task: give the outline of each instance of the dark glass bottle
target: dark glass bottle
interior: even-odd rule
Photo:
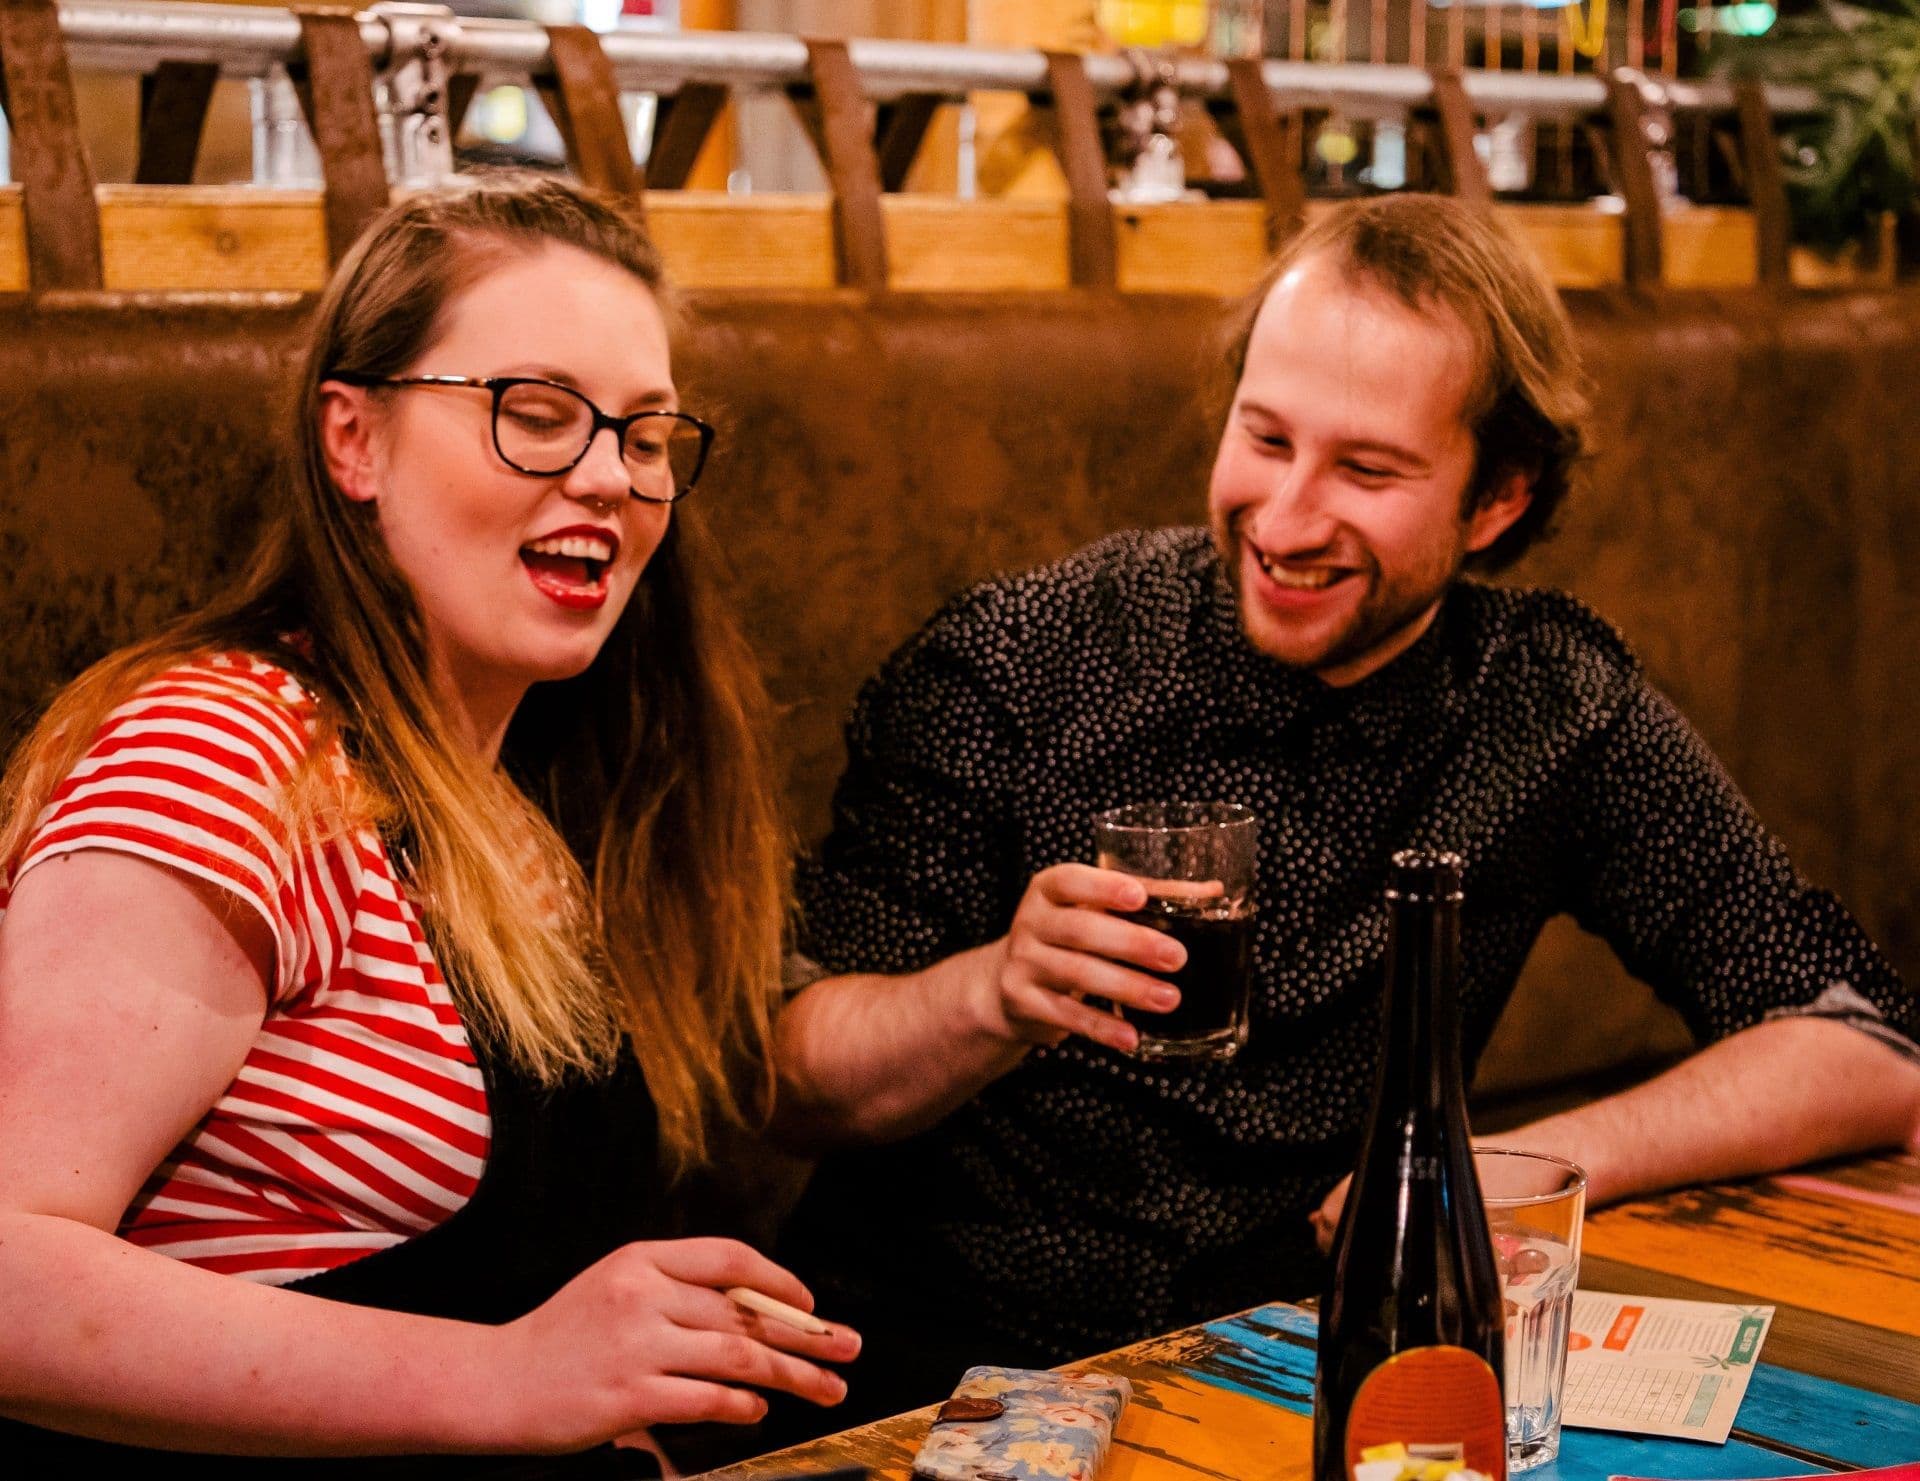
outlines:
[[[1355,1464],[1372,1461],[1357,1481],[1386,1481],[1397,1443],[1409,1458],[1460,1459],[1470,1469],[1504,1481],[1503,1306],[1495,1259],[1472,1157],[1460,1062],[1457,999],[1462,865],[1456,854],[1410,851],[1394,855],[1387,897],[1390,910],[1382,1048],[1373,1106],[1332,1250],[1330,1280],[1323,1298],[1315,1386],[1314,1481],[1355,1481]]]

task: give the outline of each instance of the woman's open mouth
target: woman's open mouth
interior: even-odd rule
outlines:
[[[518,554],[536,589],[555,603],[571,610],[595,610],[605,603],[608,595],[607,576],[618,549],[618,540],[609,533],[595,529],[562,530],[523,545]]]

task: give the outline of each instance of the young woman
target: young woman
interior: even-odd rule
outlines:
[[[674,1238],[673,1180],[705,1159],[710,1131],[763,1110],[788,853],[758,721],[762,696],[741,639],[701,593],[697,532],[673,505],[697,480],[712,431],[678,407],[656,253],[614,210],[559,182],[507,180],[402,203],[368,230],[319,302],[303,358],[275,514],[245,577],[206,609],[92,669],[59,698],[7,772],[0,882],[0,1406],[9,1456],[80,1455],[87,1440],[233,1455],[459,1456],[570,1452],[685,1420],[753,1421],[769,1388],[832,1404],[845,1387],[817,1361],[849,1359],[859,1340],[844,1327],[816,1337],[752,1315],[722,1293],[738,1285],[807,1308],[800,1283],[741,1244]]]

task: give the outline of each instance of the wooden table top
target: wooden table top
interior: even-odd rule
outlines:
[[[1528,1474],[1542,1481],[1604,1481],[1613,1474],[1687,1478],[1786,1477],[1920,1461],[1920,1158],[1895,1153],[1743,1183],[1685,1190],[1596,1212],[1586,1222],[1580,1281],[1583,1289],[1774,1305],[1777,1312],[1730,1440],[1724,1447],[1567,1429],[1558,1461]],[[1100,1481],[1305,1481],[1309,1478],[1316,1323],[1312,1312],[1277,1304],[1144,1341],[1079,1365],[1129,1377],[1135,1389]],[[876,1481],[907,1481],[930,1411],[920,1410],[708,1474],[707,1481],[765,1481],[852,1465],[866,1466]]]

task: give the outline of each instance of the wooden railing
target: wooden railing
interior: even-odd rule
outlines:
[[[637,34],[458,19],[440,7],[386,4],[358,14],[246,7],[0,0],[0,103],[10,122],[13,184],[0,185],[0,292],[101,289],[136,292],[310,290],[390,191],[430,184],[454,171],[453,138],[482,78],[527,77],[560,122],[572,170],[643,211],[678,281],[694,288],[1003,291],[1088,287],[1140,292],[1235,294],[1255,280],[1273,245],[1323,204],[1310,143],[1329,118],[1402,128],[1409,185],[1458,192],[1507,217],[1563,286],[1802,286],[1886,275],[1889,252],[1861,254],[1880,268],[1836,267],[1790,248],[1774,118],[1815,106],[1805,94],[1647,77],[1421,67],[1417,62],[1155,61],[1155,79],[1205,111],[1245,164],[1248,197],[1135,204],[1110,200],[1100,115],[1147,83],[1137,58],[895,42],[826,42],[736,33]],[[985,89],[1026,93],[1068,182],[1065,200],[960,199],[899,191],[937,108]],[[291,78],[320,157],[320,186],[188,185],[212,86],[218,77]],[[730,91],[781,91],[793,102],[824,164],[829,194],[732,196],[683,189],[694,158]],[[1487,119],[1517,119],[1576,140],[1607,196],[1503,195],[1491,185],[1474,141]],[[73,110],[70,65],[138,72],[143,82],[139,161],[133,184],[95,184]],[[1713,158],[1732,165],[1745,199],[1692,201],[1673,190],[1675,137],[1682,129],[1714,142]],[[642,90],[659,100],[638,165],[621,98]]]

